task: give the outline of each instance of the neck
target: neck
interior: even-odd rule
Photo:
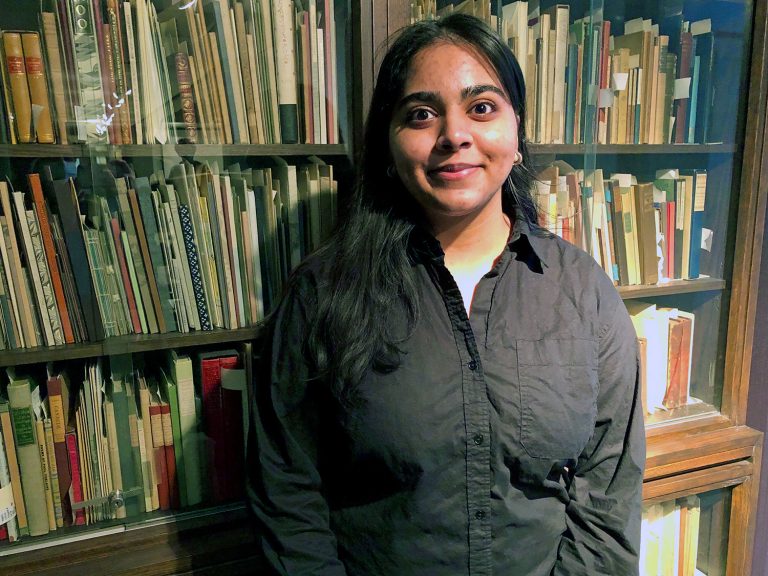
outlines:
[[[433,233],[440,242],[444,252],[446,265],[452,272],[473,269],[480,267],[486,272],[490,269],[490,265],[503,250],[509,236],[510,226],[509,218],[499,209],[488,215],[481,214],[470,220],[464,219],[445,220],[438,223],[433,222]]]

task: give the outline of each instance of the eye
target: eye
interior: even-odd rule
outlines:
[[[420,123],[425,122],[436,116],[435,115],[434,112],[426,108],[414,108],[407,113],[406,118],[407,123]]]
[[[483,101],[477,103],[472,106],[471,111],[476,114],[482,116],[490,114],[496,110],[496,106],[491,102],[487,101]]]

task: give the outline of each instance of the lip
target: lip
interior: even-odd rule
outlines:
[[[474,164],[458,163],[440,165],[428,172],[431,177],[446,180],[459,180],[469,176],[479,169],[479,166]]]

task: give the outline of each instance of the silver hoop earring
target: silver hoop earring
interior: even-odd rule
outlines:
[[[394,164],[391,164],[387,167],[386,172],[387,176],[392,179],[396,178],[397,174]]]
[[[515,158],[514,163],[513,165],[517,165],[521,164],[523,160],[522,155],[518,150],[515,154]]]

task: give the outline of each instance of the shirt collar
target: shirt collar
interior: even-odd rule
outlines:
[[[543,256],[546,252],[545,237],[538,229],[532,230],[531,226],[522,216],[518,215],[514,217],[514,225],[511,230],[507,245],[509,249],[523,259],[531,256],[540,262],[542,266],[547,267],[547,264]],[[444,259],[444,253],[439,241],[427,230],[419,225],[415,225],[410,235],[408,248],[409,254],[414,262],[424,262],[429,261],[442,264]]]

